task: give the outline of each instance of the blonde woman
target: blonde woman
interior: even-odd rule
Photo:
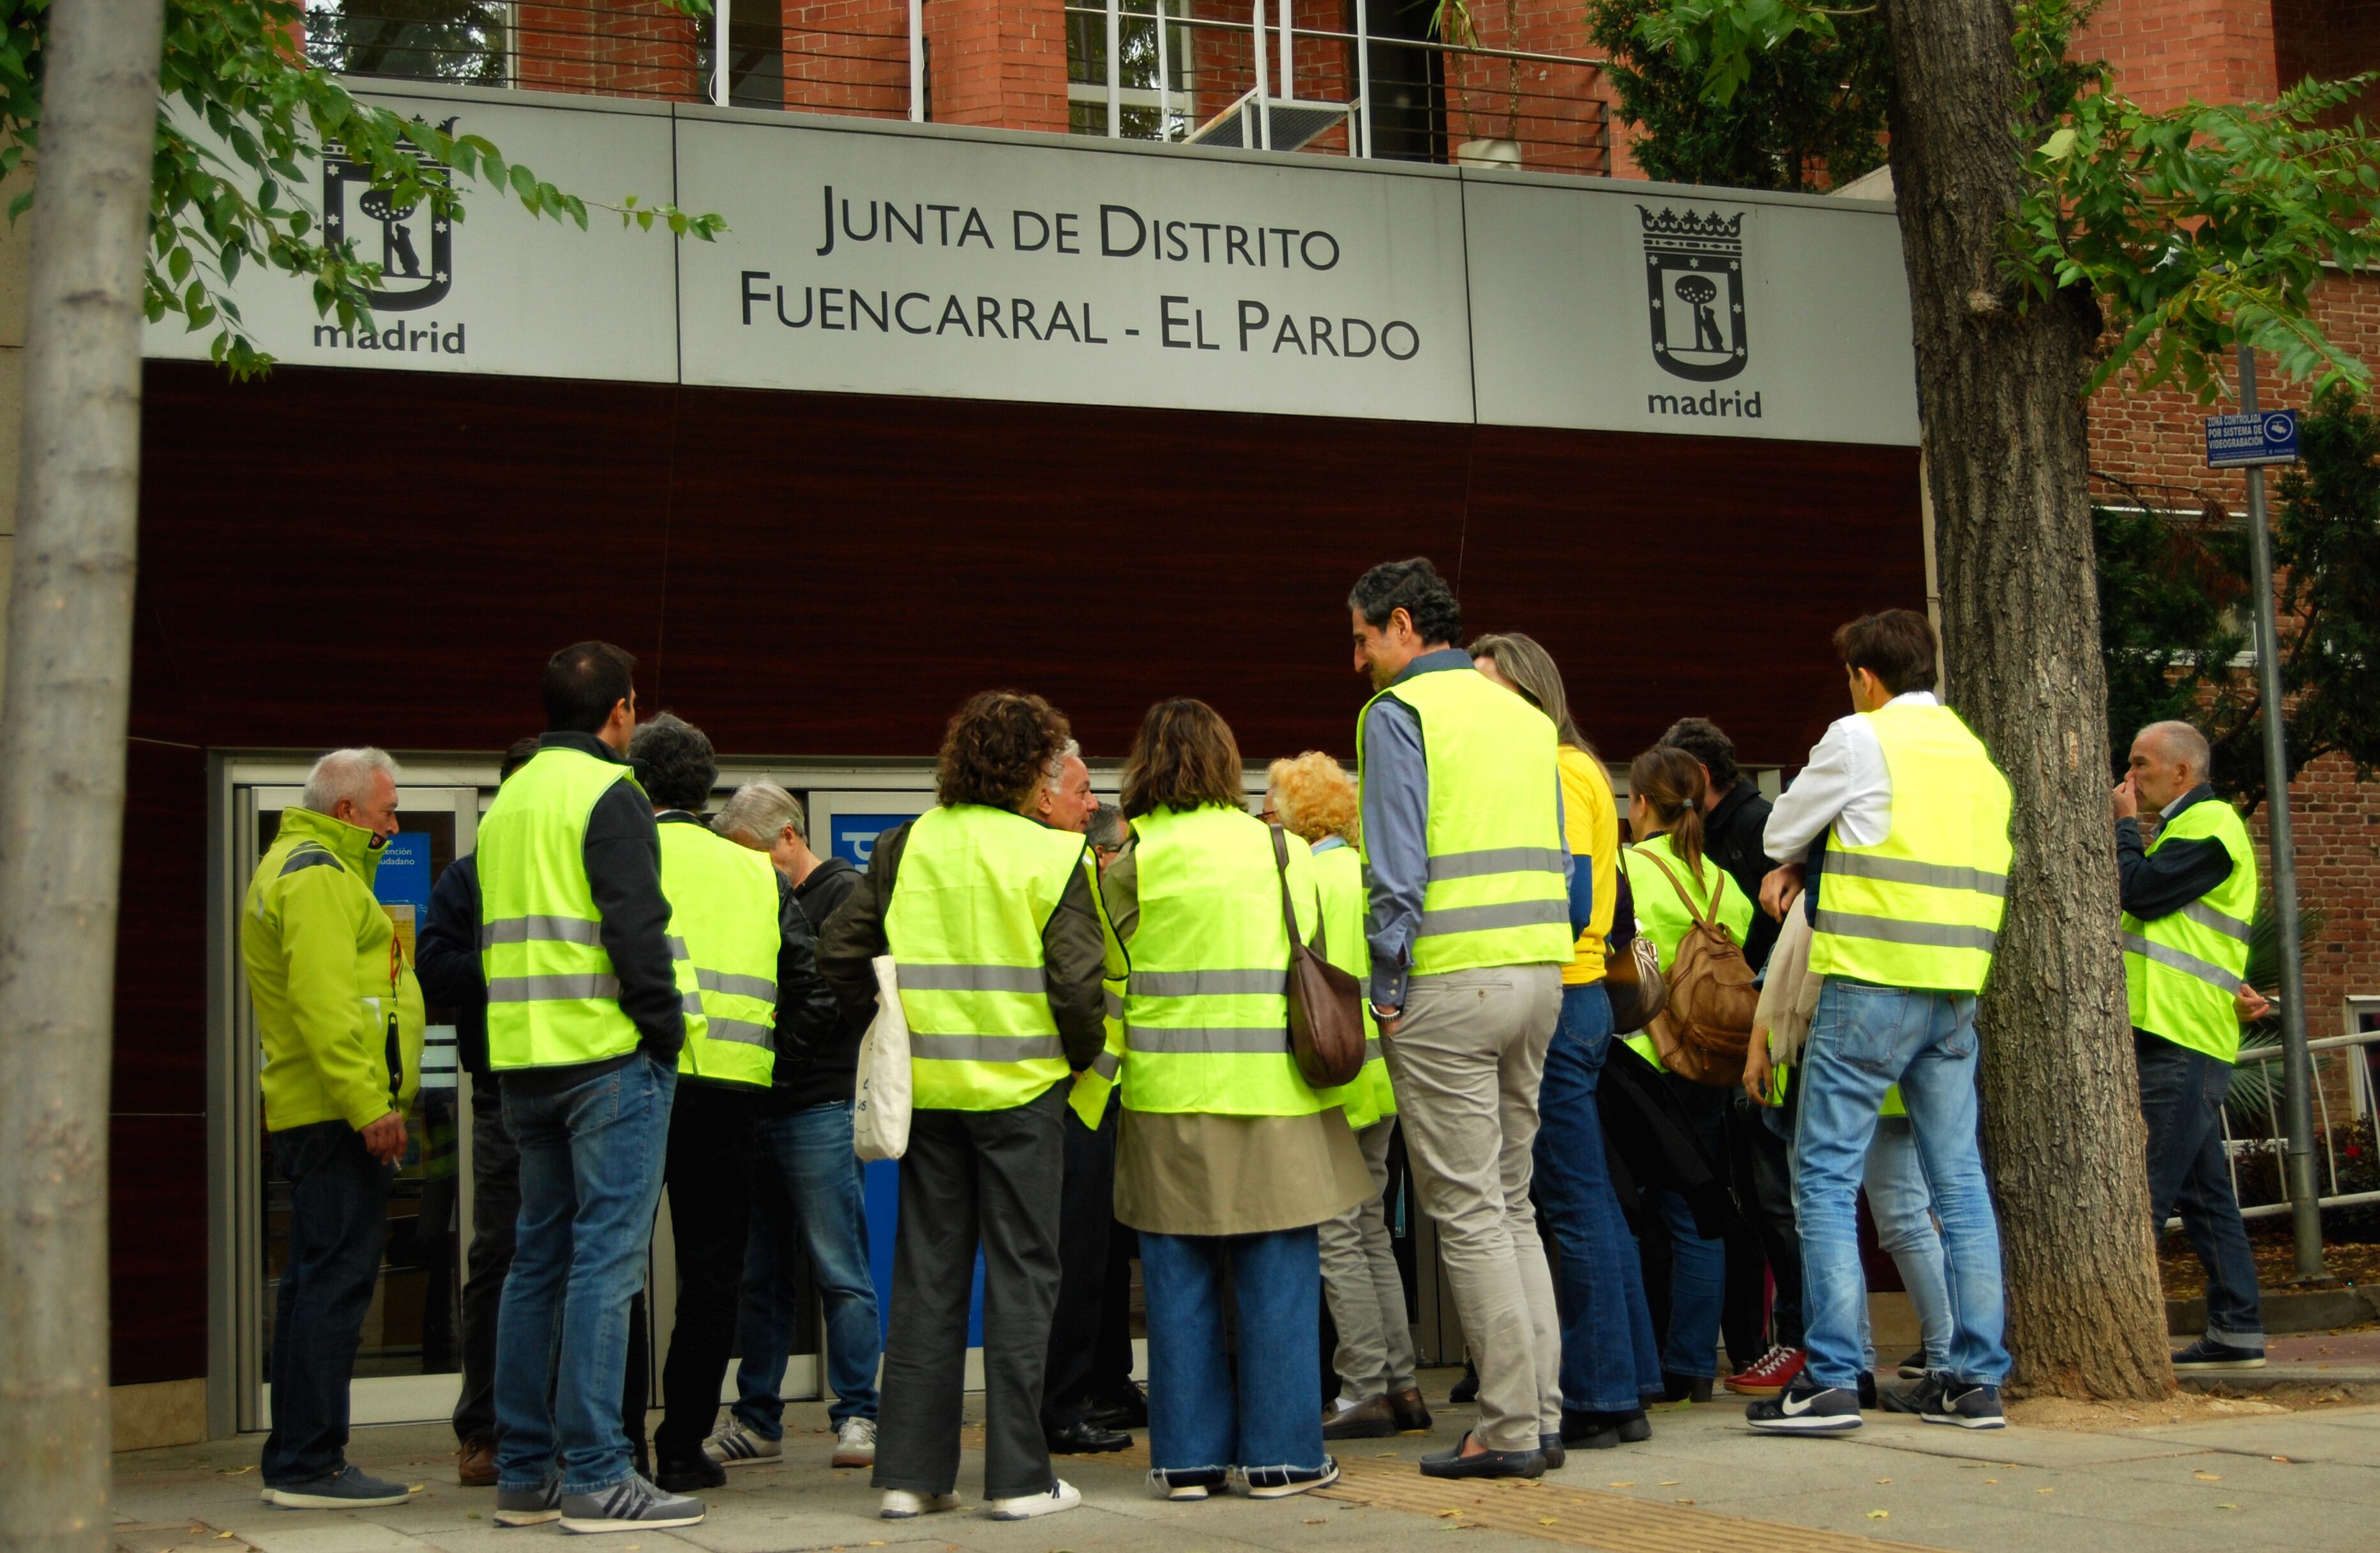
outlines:
[[[1342,1105],[1371,1176],[1372,1192],[1364,1202],[1319,1226],[1321,1277],[1339,1340],[1333,1360],[1342,1391],[1323,1412],[1323,1435],[1330,1441],[1427,1431],[1433,1422],[1416,1384],[1403,1285],[1386,1225],[1384,1200],[1396,1107],[1372,1014],[1366,1008],[1366,1063],[1354,1082],[1330,1094]],[[1371,969],[1365,930],[1367,899],[1360,844],[1358,791],[1351,775],[1332,756],[1312,751],[1270,764],[1265,815],[1311,844],[1328,960],[1365,984]]]

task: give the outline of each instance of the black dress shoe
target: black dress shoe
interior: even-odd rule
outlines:
[[[1101,1400],[1088,1414],[1087,1422],[1106,1429],[1133,1429],[1148,1427],[1148,1411],[1146,1394],[1137,1383],[1128,1383],[1123,1392]]]
[[[1475,1401],[1479,1387],[1479,1379],[1475,1366],[1466,1358],[1464,1376],[1451,1388],[1449,1398],[1449,1405],[1463,1405]]]
[[[705,1454],[698,1451],[687,1459],[664,1458],[661,1462],[655,1486],[666,1493],[687,1494],[725,1486],[727,1479],[723,1465],[713,1461]]]
[[[1086,1420],[1046,1432],[1046,1443],[1050,1453],[1062,1455],[1105,1453],[1126,1449],[1135,1443],[1130,1434],[1104,1428]]]
[[[1640,1443],[1651,1438],[1652,1431],[1646,1412],[1641,1407],[1618,1418],[1618,1436],[1621,1443]]]
[[[1433,1427],[1433,1419],[1417,1386],[1410,1386],[1389,1393],[1387,1400],[1400,1433],[1426,1433]]]
[[[1665,1371],[1662,1397],[1665,1401],[1688,1400],[1696,1404],[1711,1400],[1713,1382],[1709,1376],[1690,1376]]]
[[[1566,1410],[1562,1412],[1560,1437],[1564,1446],[1592,1450],[1614,1449],[1620,1444],[1620,1435],[1609,1415],[1583,1410]]]
[[[1545,1470],[1550,1471],[1560,1469],[1564,1466],[1567,1458],[1563,1441],[1560,1432],[1552,1433],[1541,1433],[1539,1437],[1539,1452],[1543,1459]]]
[[[1543,1451],[1535,1449],[1522,1451],[1486,1449],[1475,1455],[1463,1455],[1463,1447],[1472,1437],[1467,1432],[1463,1441],[1451,1449],[1423,1457],[1418,1466],[1422,1474],[1440,1478],[1536,1478],[1543,1476],[1547,1464]]]

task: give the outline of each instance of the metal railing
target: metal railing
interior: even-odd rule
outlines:
[[[2368,1118],[2380,1129],[2380,1105],[2366,1048],[2380,1046],[2380,1029],[2309,1041],[2306,1045],[2313,1065],[2312,1096],[2315,1108],[2328,1190],[2317,1197],[2318,1205],[2326,1209],[2380,1203],[2380,1191],[2343,1192],[2339,1162],[2340,1128],[2329,1109],[2329,1080],[2343,1065],[2344,1091],[2350,1114],[2349,1121]],[[2227,1104],[2223,1112],[2223,1131],[2232,1187],[2243,1218],[2278,1217],[2292,1211],[2286,1193],[2277,1201],[2247,1203],[2241,1192],[2240,1160],[2265,1155],[2275,1162],[2277,1180],[2286,1181],[2278,1167],[2286,1149],[2276,1085],[2269,1091],[2277,1102],[2261,1107],[2269,1126],[2263,1135],[2240,1137],[2233,1131],[2234,1110],[2250,1108]],[[2239,1055],[2240,1065],[2277,1063],[2283,1058],[2280,1046],[2243,1048]],[[2172,1217],[2162,1228],[2178,1229],[2180,1219]]]
[[[715,0],[712,16],[697,19],[652,0],[310,0],[304,47],[317,67],[366,76],[923,121],[931,117],[1124,139],[1608,175],[1611,160],[1606,104],[1593,93],[1600,60],[1553,53],[1454,44],[1371,32],[1365,4],[1348,6],[1354,31],[1297,26],[1293,0],[1060,0],[1068,50],[1064,84],[1052,80],[1041,110],[965,101],[967,83],[953,79],[937,115],[931,38],[923,0]]]

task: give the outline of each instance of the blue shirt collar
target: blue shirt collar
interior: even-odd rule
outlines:
[[[1337,848],[1348,845],[1342,837],[1331,835],[1319,841],[1312,844],[1311,850],[1317,854]]]
[[[1423,653],[1411,661],[1391,681],[1391,687],[1422,674],[1457,669],[1470,669],[1475,667],[1473,657],[1463,649],[1449,647]]]

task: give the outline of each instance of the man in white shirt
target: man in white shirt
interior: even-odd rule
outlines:
[[[1796,1213],[1803,1254],[1807,1366],[1780,1397],[1751,1404],[1746,1421],[1766,1432],[1844,1432],[1860,1426],[1857,1387],[1864,1362],[1865,1281],[1856,1241],[1855,1198],[1887,1087],[1899,1082],[1940,1219],[1955,1320],[1945,1368],[1921,1380],[1910,1401],[1925,1421],[1981,1429],[2003,1425],[1998,1390],[2009,1369],[1998,1232],[1977,1147],[1975,998],[1989,971],[2008,886],[2010,789],[1980,741],[1934,694],[1936,646],[1924,616],[1900,609],[1854,620],[1835,634],[1856,714],[1833,724],[1771,813],[1763,846],[1781,865],[1762,883],[1762,906],[1775,916],[1806,903],[1814,930],[1809,969],[1826,979],[1794,1082],[1802,1090],[1794,1146]]]

